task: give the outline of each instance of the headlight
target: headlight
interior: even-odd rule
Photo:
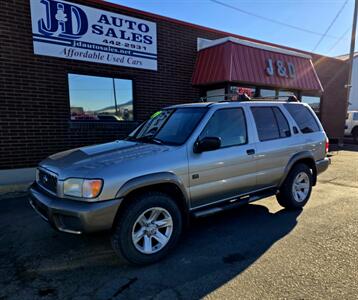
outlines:
[[[93,198],[97,197],[100,193],[102,188],[103,182],[101,179],[84,179],[74,178],[70,178],[64,181],[64,195],[77,197],[84,198]]]

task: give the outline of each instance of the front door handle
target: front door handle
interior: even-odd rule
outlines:
[[[246,150],[247,154],[250,155],[254,155],[255,154],[255,150],[253,149],[250,149]]]

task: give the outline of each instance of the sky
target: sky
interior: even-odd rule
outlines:
[[[107,0],[107,1],[185,21],[264,41],[330,56],[335,56],[348,53],[350,48],[350,40],[354,6],[354,0],[347,0],[345,7],[341,9],[346,0],[218,0],[223,3],[263,17],[272,19],[310,31],[314,31],[316,34],[301,31],[246,14],[214,2],[213,0],[164,0],[160,1],[150,0]],[[324,34],[327,29],[340,10],[340,14],[328,32],[326,37],[317,45],[321,38],[320,34]]]

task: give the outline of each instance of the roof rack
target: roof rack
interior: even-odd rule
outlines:
[[[253,101],[273,101],[273,102],[277,101],[296,102],[300,102],[300,101],[295,95],[285,96],[281,96],[261,97],[255,97],[251,98],[245,94],[240,95],[236,94],[220,94],[216,95],[210,96],[200,98],[200,102],[207,102],[212,98],[222,97],[225,99],[224,100],[217,101],[213,101],[219,103],[230,102],[234,102]],[[232,100],[231,98],[233,97],[237,97],[237,100]]]
[[[251,100],[251,98],[245,94],[246,95],[240,95],[233,93],[228,93],[226,94],[219,94],[210,96],[202,97],[200,98],[200,102],[209,102],[207,101],[211,99],[209,98],[214,98],[223,97],[224,99],[225,100],[213,101],[214,102],[220,103],[227,102],[232,102],[243,101],[247,101]],[[239,100],[232,100],[232,97],[237,97],[238,99]],[[245,99],[241,99],[239,98],[246,97]]]
[[[250,100],[253,101],[285,101],[286,98],[286,102],[300,102],[300,101],[296,96],[292,95],[290,96],[283,96],[265,97],[255,97]]]

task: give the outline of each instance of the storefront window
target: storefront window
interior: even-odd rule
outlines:
[[[215,102],[224,101],[225,99],[225,89],[223,88],[219,89],[209,90],[206,92],[207,101],[210,102]]]
[[[279,96],[295,96],[295,93],[291,91],[279,91]]]
[[[260,89],[260,97],[276,97],[277,95],[276,90],[264,89]]]
[[[230,100],[235,101],[239,100],[239,97],[244,94],[251,98],[255,97],[255,89],[250,87],[243,87],[235,86],[231,86],[230,89]]]
[[[305,103],[309,104],[316,114],[319,115],[320,109],[320,97],[312,96],[302,96],[301,100],[304,104]]]
[[[132,80],[124,79],[103,77],[74,74],[68,74],[71,116],[71,120],[76,121],[112,121],[116,122],[121,121],[133,121],[133,85]]]

